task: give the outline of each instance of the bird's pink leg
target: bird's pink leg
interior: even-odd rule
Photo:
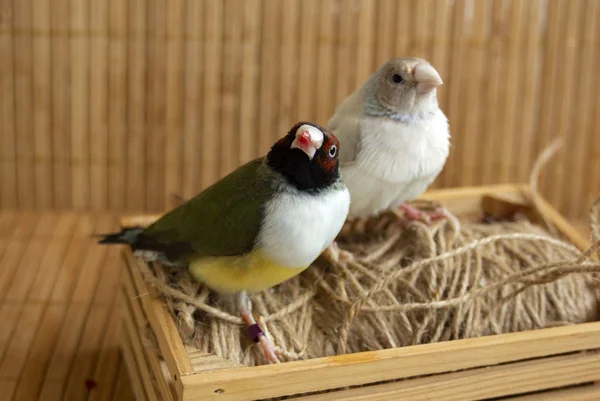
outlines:
[[[348,260],[352,258],[352,254],[344,250],[340,249],[336,241],[334,241],[324,250],[323,255],[327,258],[336,262]]]
[[[271,363],[278,363],[280,362],[276,354],[274,345],[273,344],[256,321],[252,313],[251,302],[245,291],[238,294],[238,306],[240,310],[240,315],[248,327],[248,334],[253,340],[259,342],[266,358]]]
[[[403,202],[399,207],[404,213],[408,221],[422,221],[428,223],[436,220],[443,219],[448,217],[444,210],[436,210],[428,212],[425,212],[415,208]]]

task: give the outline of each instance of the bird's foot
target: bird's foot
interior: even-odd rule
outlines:
[[[353,256],[350,252],[340,249],[336,241],[334,241],[326,248],[322,255],[329,260],[337,263],[347,261],[353,258]]]
[[[438,208],[431,211],[422,211],[409,205],[405,203],[398,206],[404,212],[404,216],[407,221],[421,221],[427,224],[437,220],[444,219],[448,218],[447,212],[442,208]]]
[[[241,316],[248,326],[247,332],[253,341],[260,343],[264,355],[269,362],[270,363],[280,363],[280,362],[277,356],[275,348],[272,342],[263,329],[256,321],[251,311],[250,310],[246,310],[241,312]],[[262,322],[264,320],[258,319]]]

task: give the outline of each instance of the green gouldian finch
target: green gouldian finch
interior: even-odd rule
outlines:
[[[336,137],[315,124],[301,121],[293,126],[289,133],[275,143],[266,156],[248,162],[186,202],[167,213],[147,228],[136,227],[124,229],[118,233],[103,235],[102,244],[129,244],[137,257],[150,261],[159,261],[167,265],[187,267],[193,278],[220,294],[235,294],[242,318],[249,327],[248,334],[261,345],[265,355],[270,362],[278,362],[274,347],[254,319],[248,294],[268,289],[302,272],[331,244],[342,228],[349,210],[350,194],[341,178],[339,168],[339,144]]]

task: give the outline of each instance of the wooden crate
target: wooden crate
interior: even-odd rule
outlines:
[[[143,281],[130,251],[125,249],[122,254],[125,266],[122,293],[125,304],[123,349],[138,400],[254,400],[293,394],[303,400],[454,400],[458,401],[481,400],[511,396],[510,400],[600,400],[600,373],[600,330],[599,322],[390,349],[255,367],[245,367],[184,345],[179,337],[174,321],[159,298]],[[479,215],[484,211],[497,215],[517,209],[537,219],[544,215],[579,248],[585,248],[588,242],[543,199],[535,210],[527,206],[529,197],[528,188],[520,185],[497,186],[430,191],[424,198],[438,201],[461,218]],[[144,345],[140,336],[148,325],[158,341],[158,352]],[[147,224],[158,216],[140,216],[123,219],[123,225],[129,225],[133,222]]]

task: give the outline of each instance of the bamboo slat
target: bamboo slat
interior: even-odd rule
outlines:
[[[33,70],[32,33],[32,0],[13,1],[12,11],[14,43],[13,47],[14,79],[14,124],[16,148],[17,193],[19,206],[26,208],[34,208],[36,199],[35,192],[34,153],[35,139],[33,129],[31,110],[33,110],[33,84],[32,76]]]
[[[72,84],[71,77],[71,53],[70,38],[68,34],[68,28],[72,10],[70,0],[57,0],[52,3],[51,14],[51,30],[57,32],[62,32],[63,35],[51,35],[52,47],[51,51],[52,63],[52,164],[54,206],[60,208],[69,208],[73,206],[72,193],[72,179],[73,157],[71,151],[71,98],[72,94],[70,90]]]
[[[107,1],[90,2],[90,29],[98,34],[90,39],[90,64],[94,66],[90,72],[90,91],[93,95],[90,100],[90,177],[92,185],[90,187],[90,208],[97,210],[106,209],[109,205],[108,201],[109,162],[108,142],[109,124],[108,118],[109,106],[109,79],[108,70],[113,68],[109,60],[109,13]]]
[[[429,59],[445,81],[438,91],[440,105],[449,118],[453,143],[448,163],[433,187],[463,186],[525,181],[539,152],[555,137],[566,136],[565,146],[540,177],[542,194],[567,217],[583,219],[600,191],[600,140],[596,130],[600,117],[598,68],[600,8],[595,0],[557,1],[340,0],[310,1],[237,0],[197,1],[135,0],[99,2],[68,0],[1,0],[0,9],[0,208],[126,210],[160,212],[172,206],[173,193],[189,198],[241,164],[265,153],[277,138],[300,119],[326,124],[338,104],[390,57],[419,56]]]
[[[33,113],[33,118],[35,174],[35,206],[40,209],[47,209],[53,206],[52,196],[51,155],[51,127],[50,123],[51,115],[51,72],[50,35],[38,35],[33,37]],[[32,4],[33,20],[32,31],[49,31],[51,23],[50,0],[34,0]]]
[[[558,206],[565,210],[576,209],[581,201],[580,197],[585,196],[585,201],[590,203],[594,200],[586,188],[585,177],[590,171],[589,167],[592,162],[591,155],[586,149],[594,135],[591,128],[593,107],[595,103],[594,85],[598,82],[597,74],[590,73],[590,71],[596,71],[598,67],[599,55],[598,47],[593,45],[594,38],[600,35],[599,26],[600,2],[589,0],[582,7],[585,11],[581,21],[582,37],[582,49],[579,53],[580,61],[576,67],[579,67],[577,76],[581,77],[577,91],[576,98],[580,102],[574,114],[576,115],[571,133],[573,144],[569,149],[572,155],[580,158],[581,162],[573,164],[571,169],[572,177],[572,190],[563,197],[563,203]]]
[[[73,190],[71,194],[73,208],[82,209],[88,205],[90,188],[89,171],[90,138],[89,133],[89,117],[91,93],[89,89],[89,77],[90,73],[89,54],[90,50],[89,41],[89,14],[90,10],[89,3],[76,0],[70,0],[71,13],[69,26],[70,30],[69,38],[71,53],[71,74],[70,78],[71,96],[71,129],[70,133],[71,139],[71,173]]]
[[[109,134],[108,139],[108,173],[111,178],[111,185],[108,191],[108,198],[110,209],[124,209],[125,189],[126,177],[123,173],[126,164],[127,146],[126,138],[127,114],[126,92],[127,84],[127,48],[126,44],[127,20],[127,2],[122,0],[112,0],[108,2],[109,13],[109,22],[108,26],[110,39],[108,53],[109,62],[108,83],[109,102],[108,115]]]
[[[165,141],[165,178],[164,205],[168,205],[173,193],[181,194],[182,167],[183,155],[182,138],[183,82],[182,77],[183,45],[183,37],[185,13],[186,9],[184,0],[170,1],[166,11],[167,15],[166,28],[166,91],[165,102],[166,123],[165,130],[169,139]]]
[[[17,165],[16,136],[14,116],[15,99],[16,91],[14,85],[14,55],[13,18],[12,1],[4,0],[0,4],[0,134],[0,178],[2,186],[0,193],[0,205],[4,207],[13,208],[19,204],[17,196],[17,174],[16,169]]]
[[[261,0],[246,0],[244,3],[244,28],[242,36],[244,42],[242,60],[240,112],[239,143],[239,152],[240,164],[248,162],[258,153],[257,144],[254,137],[255,128],[258,122],[258,112],[259,108],[255,98],[258,86],[257,81],[259,77],[260,34],[261,22],[260,18],[261,8]]]
[[[147,52],[146,37],[147,25],[147,5],[145,0],[128,0],[128,30],[127,63],[128,69],[127,74],[127,158],[126,171],[122,173],[126,176],[126,209],[144,209],[146,205],[146,159],[145,144],[148,140],[148,134],[146,120],[146,106],[148,89],[145,83],[149,82],[146,58]]]

